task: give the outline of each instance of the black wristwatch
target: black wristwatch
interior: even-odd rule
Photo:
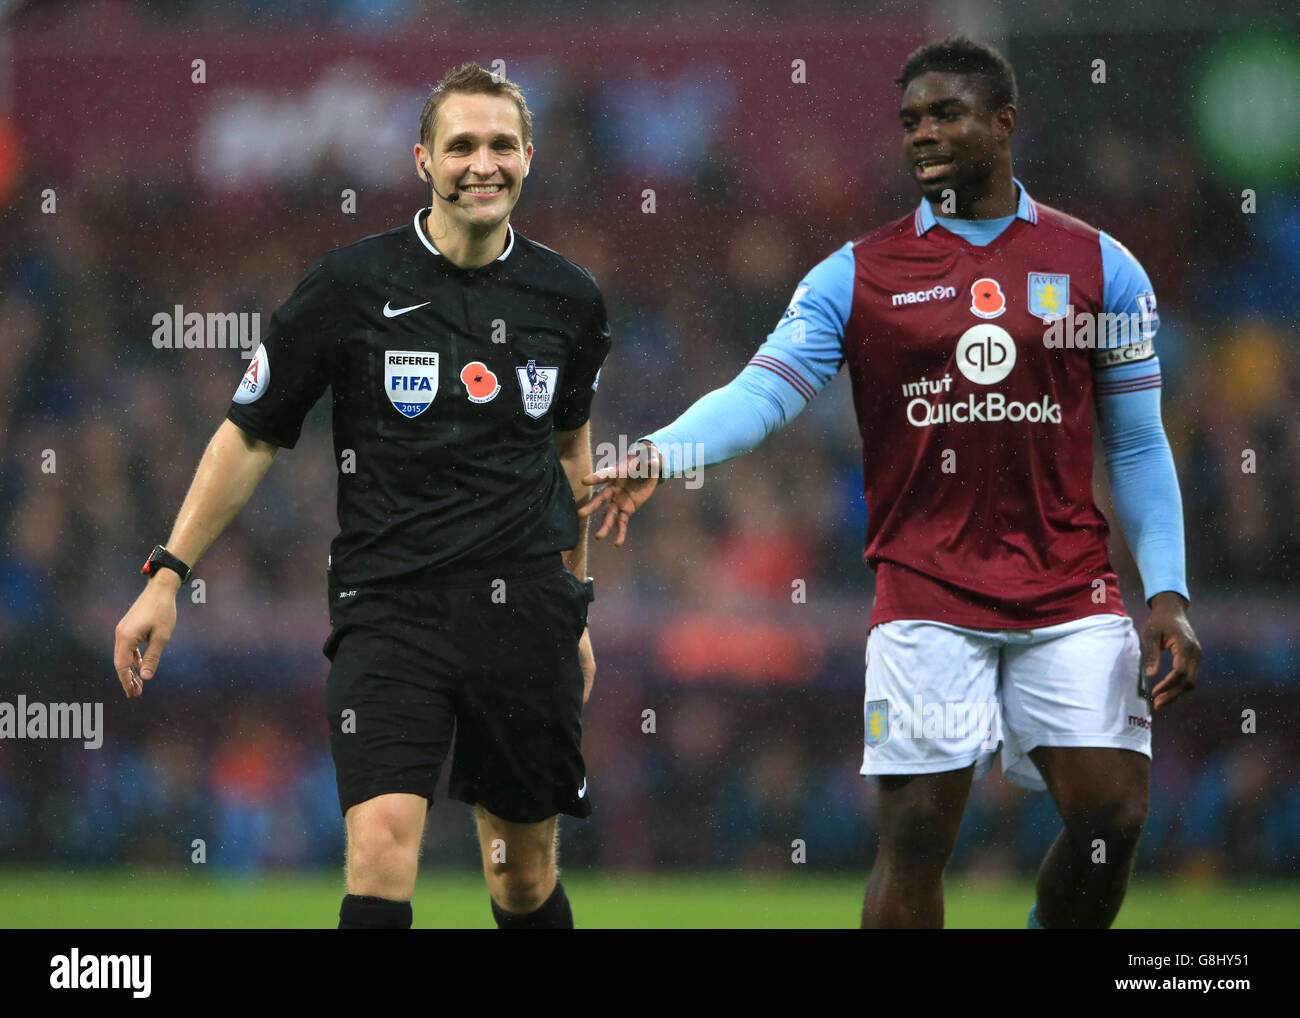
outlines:
[[[192,574],[191,568],[184,562],[169,552],[161,544],[155,546],[141,569],[141,574],[151,577],[161,568],[169,568],[176,572],[181,578],[181,584],[188,583]]]
[[[594,578],[588,577],[583,584],[588,603],[593,603],[595,599],[594,590]]]

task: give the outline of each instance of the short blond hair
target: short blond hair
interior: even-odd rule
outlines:
[[[423,108],[420,118],[420,141],[427,147],[431,147],[435,136],[438,108],[451,93],[481,94],[509,98],[516,104],[520,115],[522,144],[525,149],[531,143],[532,131],[532,117],[521,89],[516,83],[488,71],[476,63],[469,62],[447,73],[432,90]]]

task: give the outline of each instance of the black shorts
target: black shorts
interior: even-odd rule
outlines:
[[[586,624],[588,603],[583,583],[563,568],[558,553],[523,569],[522,574],[424,583],[414,587],[330,591],[332,632],[323,649],[332,663],[324,694],[341,811],[382,793],[406,792],[425,796],[430,803],[455,732],[455,751],[449,789],[452,798],[479,805],[508,822],[534,823],[560,813],[586,818],[591,812],[581,748],[582,674],[578,642]]]

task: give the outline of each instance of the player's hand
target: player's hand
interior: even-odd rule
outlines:
[[[139,698],[143,692],[143,680],[150,680],[156,672],[162,652],[175,628],[177,616],[175,599],[181,580],[172,570],[162,570],[154,575],[115,629],[114,666],[127,698]],[[143,656],[138,648],[141,643],[147,643]]]
[[[581,662],[584,681],[583,704],[585,705],[590,695],[594,682],[596,667],[591,641],[588,628],[584,628],[579,645]]]
[[[650,443],[638,443],[630,452],[627,458],[620,464],[594,472],[583,478],[583,483],[589,487],[597,486],[590,500],[578,509],[578,515],[585,518],[597,512],[602,505],[607,506],[603,521],[594,536],[596,540],[602,540],[617,522],[615,546],[622,547],[626,537],[628,519],[649,500],[658,485],[663,463],[662,453]]]
[[[1193,689],[1196,685],[1198,669],[1203,653],[1186,614],[1187,603],[1181,595],[1171,591],[1158,593],[1152,600],[1151,613],[1141,633],[1142,658],[1147,679],[1154,679],[1158,671],[1162,650],[1169,650],[1172,654],[1172,668],[1152,690],[1153,710],[1157,710]]]

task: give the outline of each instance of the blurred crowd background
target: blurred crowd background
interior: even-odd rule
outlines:
[[[140,590],[139,563],[167,533],[198,459],[246,365],[238,350],[158,350],[151,341],[157,312],[260,312],[262,326],[321,252],[409,221],[427,197],[409,164],[421,105],[432,83],[461,60],[503,61],[534,109],[536,160],[513,221],[518,229],[591,269],[604,289],[615,337],[592,418],[597,443],[636,438],[733,376],[774,325],[802,274],[842,242],[911,212],[919,198],[902,170],[893,77],[912,48],[958,27],[998,44],[1016,66],[1022,96],[1015,169],[1033,197],[1115,234],[1146,266],[1159,300],[1165,420],[1183,488],[1193,619],[1206,650],[1200,689],[1156,720],[1151,817],[1138,865],[1143,873],[1219,876],[1294,874],[1300,833],[1297,544],[1300,540],[1297,313],[1300,308],[1300,63],[1294,20],[1273,19],[1265,5],[1235,4],[1234,28],[1173,3],[1149,2],[1133,20],[1071,20],[1060,5],[856,5],[707,5],[695,13],[608,11],[495,3],[490,27],[461,4],[426,7],[407,0],[191,3],[12,4],[0,38],[7,66],[0,117],[0,527],[0,700],[104,701],[104,746],[0,740],[0,862],[186,864],[194,838],[206,840],[209,865],[236,872],[341,863],[343,838],[322,710],[325,558],[334,530],[335,473],[326,401],[198,569],[204,590],[181,593],[178,630],[143,700],[125,703],[111,666],[112,628]],[[784,868],[802,838],[809,866],[865,869],[874,852],[874,789],[857,774],[862,752],[862,666],[873,580],[863,564],[862,456],[844,376],[757,453],[707,472],[699,490],[669,484],[633,525],[628,547],[592,546],[599,598],[590,615],[599,671],[584,730],[594,816],[561,825],[568,865]],[[977,782],[953,869],[966,872],[1031,873],[1058,828],[1051,802],[991,775]],[[430,816],[427,863],[472,867],[477,853],[465,807],[442,802]],[[1112,550],[1135,621],[1146,618],[1132,558],[1117,534]],[[1099,456],[1098,499],[1111,514]]]

